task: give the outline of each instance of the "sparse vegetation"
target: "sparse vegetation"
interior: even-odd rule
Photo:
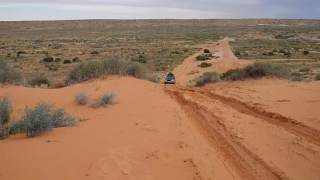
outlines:
[[[42,74],[49,78],[52,83],[66,79],[68,75],[78,64],[77,56],[82,62],[101,61],[112,58],[136,61],[144,65],[151,71],[160,76],[171,70],[181,63],[184,58],[199,50],[199,45],[211,43],[224,37],[232,37],[232,48],[237,56],[246,59],[264,59],[268,60],[277,59],[305,59],[307,63],[313,60],[319,59],[320,48],[315,39],[319,39],[320,22],[316,20],[243,20],[147,20],[123,21],[94,20],[90,21],[78,21],[78,28],[74,28],[74,21],[66,22],[57,21],[51,22],[1,22],[2,31],[5,36],[0,37],[2,44],[0,50],[0,58],[5,59],[13,69],[20,73],[26,82],[30,81],[34,72]],[[17,34],[14,30],[27,27],[28,31]],[[48,63],[42,63],[44,57],[54,57],[54,63],[50,58]],[[317,73],[319,69],[313,70],[314,66],[318,65],[319,61],[313,64],[312,70]],[[210,54],[207,50],[203,49],[203,54]],[[280,24],[289,24],[285,28]],[[312,74],[307,78],[314,79]],[[260,22],[268,25],[260,26]],[[39,31],[39,27],[46,27]],[[35,35],[42,38],[35,39]],[[285,35],[290,35],[289,39]],[[23,71],[19,70],[23,67]]]
[[[34,87],[39,87],[44,85],[46,86],[50,86],[51,83],[50,82],[48,78],[43,75],[35,75],[29,82],[30,85]]]
[[[299,72],[310,72],[311,70],[311,68],[309,67],[304,67],[300,69]]]
[[[5,97],[1,97],[0,100],[0,126],[4,126],[5,124],[9,123],[10,119],[11,109],[12,111],[11,103],[9,99],[10,98]]]
[[[40,135],[53,129],[53,128],[71,126],[75,124],[77,120],[73,117],[65,113],[63,109],[54,109],[53,106],[46,104],[40,104],[38,105],[32,109],[27,109],[23,117],[22,116],[21,124],[16,124],[15,128],[11,131],[13,132],[11,133],[23,130],[29,138],[30,137],[34,137]]]
[[[9,132],[10,130],[8,126],[6,125],[0,125],[0,140],[2,140],[8,137],[9,137]]]
[[[317,75],[316,73],[315,80],[319,81],[320,79],[320,73],[318,73]]]
[[[267,64],[256,63],[254,64],[246,67],[242,69],[233,69],[226,72],[222,74],[219,74],[215,72],[204,73],[203,75],[198,78],[194,80],[195,84],[195,86],[202,86],[208,83],[215,83],[221,81],[226,81],[230,80],[231,81],[242,80],[252,78],[260,78],[266,76],[273,76],[283,78],[291,78],[293,75],[290,76],[290,71],[286,68],[282,66],[273,65]]]
[[[204,53],[207,53],[205,54],[210,53],[211,53],[209,49],[204,49]]]
[[[71,64],[73,62],[70,60],[65,60],[64,59],[63,64]]]
[[[74,83],[84,81],[95,78],[105,75],[127,75],[143,79],[147,79],[150,77],[147,71],[146,67],[140,64],[121,60],[105,60],[103,61],[93,61],[82,63],[75,67],[71,72],[67,80],[68,83]]]
[[[214,72],[207,72],[209,73],[205,73],[201,76],[195,80],[195,86],[203,86],[208,83],[215,83],[220,81],[221,79],[220,80],[220,75],[218,73]]]
[[[21,79],[21,75],[15,70],[10,66],[3,60],[0,60],[0,83],[4,83],[2,84],[9,83],[13,83],[11,84],[19,83]]]
[[[75,96],[75,102],[79,105],[86,105],[88,103],[89,97],[86,93],[82,92],[78,94]]]
[[[199,65],[199,67],[204,68],[211,67],[213,65],[211,63],[203,62]]]
[[[50,56],[48,56],[44,58],[43,59],[42,61],[46,63],[49,63],[54,62],[54,58]]]
[[[97,108],[101,107],[105,107],[112,104],[113,103],[114,95],[115,97],[114,93],[113,93],[107,92],[109,93],[106,93],[99,97],[93,105],[93,107]]]
[[[206,54],[202,54],[196,57],[196,60],[200,61],[204,61],[209,60],[213,58],[213,55],[210,53]]]
[[[1,97],[0,100],[0,140],[7,138],[9,135],[9,130],[10,130],[9,126],[11,110],[12,110],[11,103],[9,99],[10,98],[5,97]]]
[[[221,77],[224,80],[233,80],[231,81],[237,80],[241,80],[249,78],[258,78],[266,76],[272,76],[284,78],[289,76],[289,70],[286,68],[282,66],[273,65],[269,64],[255,63],[255,64],[248,66],[242,69],[238,69],[230,70],[222,74]]]

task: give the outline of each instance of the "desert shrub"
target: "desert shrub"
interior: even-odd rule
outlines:
[[[207,53],[211,53],[209,49],[204,49],[204,51],[202,52]]]
[[[80,62],[80,58],[76,57],[75,56],[72,60],[72,62]]]
[[[317,75],[316,73],[315,80],[320,80],[320,73],[318,73]]]
[[[27,52],[23,51],[19,51],[16,53],[16,57],[19,57],[24,54],[27,54]]]
[[[33,77],[29,82],[30,85],[35,87],[36,86],[46,85],[50,86],[50,82],[48,78],[43,75],[37,75]]]
[[[289,71],[288,69],[283,66],[266,64],[259,63],[255,63],[255,64],[248,66],[242,69],[240,69],[230,70],[222,74],[222,76],[221,76],[223,80],[241,80],[249,78],[258,78],[266,76],[284,77],[288,77]]]
[[[309,67],[304,67],[300,69],[299,72],[310,72],[311,70],[311,68]]]
[[[98,55],[99,53],[99,52],[95,50],[90,53],[93,55]]]
[[[212,64],[210,63],[202,62],[199,66],[199,67],[204,68],[206,68],[212,66]]]
[[[147,69],[143,65],[136,63],[131,63],[127,65],[125,74],[138,78],[142,78],[140,79],[146,78],[147,74],[148,74]]]
[[[110,92],[106,93],[99,97],[93,105],[93,107],[97,108],[100,107],[106,107],[107,105],[111,105],[113,103],[114,95],[113,93],[108,93]]]
[[[133,58],[132,61],[140,63],[145,63],[143,64],[147,63],[147,59],[145,55],[141,54],[136,58]]]
[[[9,123],[10,119],[10,115],[12,108],[11,109],[11,104],[10,100],[6,97],[1,97],[0,100],[0,126],[2,126],[8,123]]]
[[[73,62],[70,60],[65,60],[64,59],[63,64],[71,64]]]
[[[308,55],[310,52],[308,50],[304,50],[303,53],[304,55]]]
[[[241,56],[241,55],[240,51],[236,50],[234,53],[236,57],[237,55],[237,57]]]
[[[0,83],[19,83],[21,79],[21,75],[11,67],[3,60],[0,60]]]
[[[120,60],[105,60],[103,61],[93,61],[85,62],[81,63],[72,70],[69,75],[67,79],[67,83],[74,83],[84,81],[95,78],[105,75],[127,75],[142,79],[147,79],[148,77],[148,71],[147,71],[146,67],[141,64],[137,63],[124,61]]]
[[[243,71],[239,69],[232,69],[230,70],[229,70],[221,75],[221,79],[226,80],[230,80],[234,81],[237,80],[241,80],[245,78],[245,75]]]
[[[55,82],[52,86],[52,88],[56,88],[57,89],[58,88],[62,88],[68,86],[64,83],[66,82],[57,81],[59,82]]]
[[[32,109],[27,109],[23,117],[19,128],[16,129],[24,130],[26,134],[28,137],[32,137],[40,135],[53,129],[53,128],[71,126],[75,124],[76,123],[76,119],[69,115],[65,113],[63,109],[54,109],[51,105],[45,104],[40,104],[38,105]]]
[[[207,72],[209,73],[205,73],[201,76],[195,80],[195,86],[203,86],[208,83],[212,83],[219,82],[220,80],[220,75],[218,73],[214,72]]]
[[[52,109],[51,115],[52,120],[54,123],[54,128],[65,127],[74,126],[76,124],[77,120],[72,116],[68,114],[62,109]]]
[[[26,122],[23,121],[17,121],[15,122],[10,125],[10,129],[9,134],[11,135],[15,134],[24,133],[26,132],[26,127],[24,123]]]
[[[79,105],[86,105],[88,102],[89,97],[88,96],[86,93],[82,92],[78,94],[75,96],[75,102]]]
[[[196,60],[200,61],[204,61],[209,60],[214,57],[213,56],[211,53],[207,53],[209,54],[202,54],[197,56],[196,59]]]
[[[49,63],[54,62],[54,58],[50,56],[48,56],[44,58],[43,59],[42,61],[46,63]]]
[[[26,133],[28,137],[32,137],[37,136],[54,128],[54,122],[51,117],[51,108],[49,105],[45,104],[38,104],[34,109],[28,110],[26,111],[24,116],[22,119],[23,123],[24,121],[25,129]]]
[[[0,127],[0,140],[2,140],[8,137],[9,135],[10,128],[6,125],[2,126],[1,124]]]

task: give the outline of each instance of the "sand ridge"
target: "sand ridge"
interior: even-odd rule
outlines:
[[[288,82],[287,80],[267,79],[217,83],[200,88],[191,88],[183,86],[197,75],[189,75],[190,71],[199,69],[194,60],[197,54],[186,59],[175,71],[179,85],[161,85],[128,77],[114,76],[90,81],[59,89],[41,89],[12,86],[0,86],[0,96],[8,96],[13,102],[13,117],[18,120],[26,106],[31,107],[40,102],[48,102],[65,109],[69,113],[85,120],[74,127],[56,129],[39,137],[29,139],[22,135],[13,136],[0,142],[0,179],[11,180],[24,179],[28,180],[85,179],[120,179],[159,180],[196,179],[200,180],[223,179],[318,179],[320,170],[319,113],[317,109],[320,104],[318,93],[320,86],[319,82]],[[232,68],[240,68],[251,62],[239,60],[233,55],[226,38],[212,47],[211,51],[215,51],[220,57],[209,71],[223,72]],[[91,101],[106,92],[115,92],[115,104],[105,108],[94,109],[88,106],[78,106],[74,101],[75,94],[85,92],[90,95]]]

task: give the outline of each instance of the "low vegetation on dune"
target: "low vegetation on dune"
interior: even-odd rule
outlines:
[[[93,61],[85,62],[80,64],[73,69],[68,76],[67,81],[70,84],[84,81],[106,75],[126,75],[131,76],[142,79],[154,80],[153,76],[144,65],[138,63],[119,60],[109,59],[111,60]]]
[[[286,78],[290,79],[290,70],[284,66],[274,65],[268,64],[256,63],[254,64],[241,69],[233,69],[221,74],[220,74],[213,72],[203,74],[203,75],[196,79],[194,81],[195,86],[202,86],[208,83],[214,83],[220,81],[230,81],[243,80],[253,78],[259,78],[267,76],[270,76],[282,78]]]
[[[16,121],[10,122],[10,118],[11,104],[5,97],[0,101],[1,117],[2,117],[0,127],[0,139],[3,139],[13,134],[24,133],[29,137],[33,137],[38,136],[55,128],[72,126],[76,124],[77,119],[72,116],[68,114],[62,109],[57,109],[51,105],[42,103],[38,105],[31,109],[27,109],[21,119]]]
[[[41,103],[34,107],[34,108],[26,110],[24,115],[21,120],[17,122],[10,128],[10,132],[11,134],[24,132],[29,137],[34,137],[40,135],[53,129],[54,128],[73,126],[77,122],[76,118],[75,118],[68,114],[62,109],[57,109],[52,106],[53,105],[45,104]]]
[[[215,83],[221,81],[220,76],[221,75],[215,72],[208,72],[206,73],[205,73],[201,76],[195,80],[195,86],[203,86],[208,83]]]
[[[4,138],[8,137],[9,133],[9,129],[8,124],[10,120],[10,114],[12,109],[11,108],[11,104],[10,100],[6,97],[1,97],[0,100],[0,139],[4,139]]]
[[[89,96],[84,92],[82,92],[80,93],[75,96],[75,102],[79,105],[86,105],[87,104],[89,100]]]
[[[114,100],[115,94],[110,92],[108,92],[104,94],[97,99],[96,100],[92,106],[95,108],[104,107],[109,106],[107,105],[112,105],[112,104]]]
[[[27,83],[33,87],[35,87],[48,86],[48,88],[51,84],[50,80],[46,77],[43,75],[36,75]]]
[[[20,82],[21,80],[21,76],[19,72],[18,72],[10,66],[3,60],[0,60],[0,83],[4,84],[8,83],[11,84],[15,84]]]
[[[11,103],[8,97],[1,97],[0,100],[0,125],[2,125],[7,124],[10,120],[10,114],[12,109],[11,108]]]
[[[254,64],[246,67],[242,69],[236,69],[230,70],[222,74],[221,77],[222,80],[233,80],[231,81],[238,80],[242,80],[252,78],[258,78],[266,76],[272,76],[276,77],[285,78],[290,74],[290,71],[286,68],[284,66],[274,65],[268,64],[256,63]]]

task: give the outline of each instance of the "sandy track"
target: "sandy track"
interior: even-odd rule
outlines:
[[[214,44],[204,45],[202,50],[189,57],[184,60],[183,64],[179,65],[174,71],[174,73],[178,80],[178,84],[183,85],[187,85],[190,80],[192,80],[206,72],[211,72],[213,71],[221,73],[225,72],[229,70],[243,67],[248,65],[252,63],[252,61],[242,60],[238,60],[236,56],[233,53],[230,47],[229,42],[229,38],[226,38]],[[207,68],[201,68],[197,66],[201,64],[201,62],[195,60],[197,56],[203,53],[203,49],[208,49],[214,54],[220,58],[210,60],[205,62],[212,63],[212,66]]]
[[[212,142],[212,147],[217,149],[217,150],[229,166],[236,171],[239,176],[243,179],[288,179],[282,172],[278,172],[270,167],[257,156],[236,140],[232,136],[226,128],[220,121],[220,118],[215,115],[211,112],[204,106],[202,106],[195,102],[188,100],[183,96],[186,91],[184,87],[178,90],[178,88],[166,88],[166,92],[172,96],[195,121],[198,125],[204,132],[210,142]],[[197,94],[192,93],[191,97],[195,98]]]
[[[221,57],[213,63],[213,67],[204,70],[199,68],[195,58],[200,52],[186,59],[184,63],[175,70],[179,86],[164,86],[165,92],[175,99],[194,122],[198,129],[217,151],[227,165],[237,174],[233,177],[244,179],[318,179],[320,170],[320,125],[319,112],[315,108],[320,105],[319,97],[320,84],[316,82],[310,83],[289,83],[285,80],[269,79],[254,80],[239,82],[225,82],[198,88],[188,88],[184,86],[189,81],[205,72],[211,71],[224,72],[230,69],[239,68],[250,64],[250,62],[238,59],[233,55],[227,38],[210,47],[206,47]],[[199,73],[190,74],[190,70]]]
[[[292,119],[278,113],[272,112],[251,106],[241,101],[209,92],[210,88],[205,89],[201,88],[197,89],[192,89],[180,86],[173,86],[163,88],[172,98],[176,100],[198,127],[199,130],[217,151],[229,167],[235,171],[239,178],[244,179],[300,179],[308,176],[308,179],[315,179],[319,176],[320,164],[320,149],[318,137],[319,135],[318,130]],[[290,159],[286,158],[290,155]]]
[[[225,104],[242,113],[253,116],[259,119],[264,120],[269,123],[273,124],[286,130],[298,136],[303,138],[311,143],[313,143],[320,146],[320,130],[314,128],[306,125],[298,121],[275,112],[270,112],[258,107],[253,106],[238,100],[237,99],[216,94],[215,93],[202,90],[199,91],[199,92],[206,95],[211,98],[218,100]]]

